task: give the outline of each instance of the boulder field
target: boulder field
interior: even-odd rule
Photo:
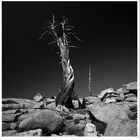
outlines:
[[[55,98],[48,98],[42,97],[39,93],[31,100],[27,99],[11,98],[2,98],[2,136],[62,136],[92,136],[96,137],[96,136],[100,137],[107,136],[137,136],[137,82],[132,82],[127,84],[123,84],[122,87],[115,90],[113,88],[109,88],[104,90],[99,94],[95,97],[91,96],[79,98],[73,100],[74,109],[69,109],[64,106],[56,107],[55,102]]]

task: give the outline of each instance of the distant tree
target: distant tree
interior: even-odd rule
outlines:
[[[91,64],[89,67],[89,84],[88,88],[89,92],[89,95],[92,96],[92,92],[91,83],[92,85],[91,80],[92,82],[91,75]]]
[[[54,15],[53,16],[52,21],[48,21],[46,22],[44,27],[44,31],[40,38],[42,38],[45,34],[49,34],[51,36],[52,40],[53,41],[49,43],[49,45],[52,44],[56,43],[59,48],[60,52],[60,55],[63,72],[63,80],[62,84],[61,89],[57,95],[56,98],[56,106],[60,105],[65,106],[68,108],[72,108],[74,107],[72,103],[72,99],[74,92],[74,71],[71,65],[69,55],[69,48],[73,47],[74,48],[77,46],[69,45],[70,39],[71,35],[72,36],[77,39],[80,40],[75,34],[74,30],[73,32],[74,26],[69,25],[68,18],[67,18],[63,16],[62,20],[58,22],[57,20],[56,22]]]

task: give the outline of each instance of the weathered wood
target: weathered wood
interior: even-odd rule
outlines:
[[[58,94],[56,98],[56,106],[59,105],[63,105],[69,108],[74,108],[73,104],[72,103],[72,96],[74,92],[74,72],[72,67],[70,63],[69,54],[69,48],[72,46],[69,46],[67,38],[69,34],[72,34],[71,29],[74,27],[69,25],[68,24],[68,20],[64,17],[63,16],[63,20],[58,23],[57,21],[56,23],[54,16],[53,17],[53,18],[45,28],[45,30],[41,37],[46,33],[48,33],[52,36],[54,40],[53,43],[57,43],[58,48],[59,46],[61,61],[63,73],[63,84],[61,88],[61,90]],[[76,38],[77,38],[74,34],[73,36]]]

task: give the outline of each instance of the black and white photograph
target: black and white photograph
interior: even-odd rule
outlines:
[[[1,111],[2,117],[1,121],[2,127],[1,131],[2,137],[57,137],[62,137],[66,136],[75,137],[131,137],[138,138],[138,118],[139,120],[138,111],[139,99],[137,94],[138,86],[138,13],[139,1],[1,1],[2,13],[2,33],[2,53],[2,82]]]

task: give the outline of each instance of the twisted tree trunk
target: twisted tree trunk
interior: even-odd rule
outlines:
[[[74,72],[72,67],[70,63],[69,54],[69,47],[67,46],[68,42],[67,44],[67,40],[64,36],[63,38],[58,38],[57,43],[58,47],[59,46],[61,53],[61,61],[63,72],[63,82],[62,84],[60,93],[58,93],[56,100],[56,106],[59,105],[63,105],[69,108],[73,108],[72,100],[72,96],[74,92],[73,90],[74,86]]]
[[[72,47],[76,47],[74,46],[69,46],[68,43],[67,37],[70,35],[74,36],[75,38],[79,40],[72,31],[72,30],[74,27],[68,24],[68,18],[67,20],[64,16],[62,21],[59,22],[55,21],[54,15],[52,21],[48,21],[46,24],[44,32],[41,36],[41,37],[45,34],[47,33],[52,36],[54,40],[50,43],[48,44],[57,43],[58,46],[60,50],[60,54],[62,67],[63,73],[63,80],[62,84],[61,89],[56,98],[56,106],[60,105],[65,106],[68,108],[73,108],[72,99],[72,97],[74,93],[74,72],[72,67],[70,63],[69,54],[69,48]]]

